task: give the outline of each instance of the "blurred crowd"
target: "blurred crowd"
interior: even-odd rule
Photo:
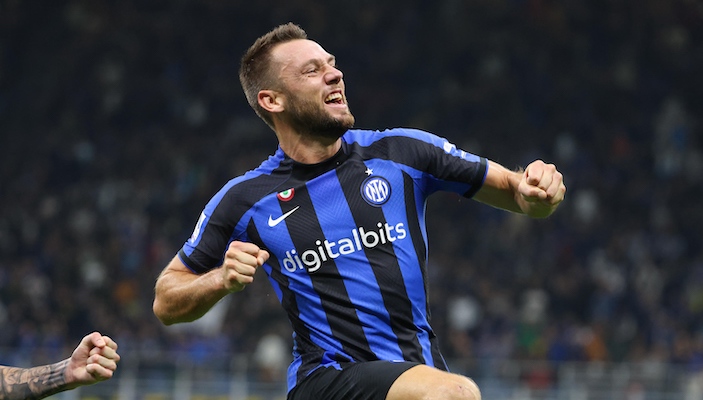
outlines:
[[[318,2],[307,0],[261,2],[213,0],[58,0],[34,2],[5,0],[0,3],[0,323],[0,363],[28,364],[59,359],[87,332],[97,329],[116,339],[126,360],[134,350],[182,350],[198,361],[213,353],[251,354],[254,361],[279,365],[290,357],[290,328],[264,275],[242,293],[231,296],[201,322],[163,328],[151,312],[155,278],[190,235],[203,205],[227,180],[254,167],[276,150],[275,136],[247,105],[236,74],[240,57],[254,39],[280,23],[295,21],[335,56],[344,73],[350,105],[359,127],[381,129],[399,126],[421,128],[448,138],[460,147],[514,168],[538,158],[557,164],[569,189],[563,206],[550,219],[534,221],[448,194],[437,194],[428,205],[432,322],[447,358],[481,361],[497,359],[676,363],[695,371],[703,369],[703,141],[703,4],[695,0],[481,0]]]

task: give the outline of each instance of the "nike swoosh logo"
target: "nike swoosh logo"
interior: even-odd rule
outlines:
[[[280,223],[298,209],[301,206],[296,206],[296,207],[292,209],[286,213],[275,219],[273,219],[271,215],[269,216],[268,223],[269,227],[274,227]]]

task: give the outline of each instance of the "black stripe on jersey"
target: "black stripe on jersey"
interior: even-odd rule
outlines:
[[[310,370],[318,364],[316,363],[311,363],[311,361],[319,360],[324,352],[321,348],[313,343],[310,339],[310,333],[306,326],[298,317],[300,313],[298,309],[296,298],[292,291],[289,288],[289,281],[287,276],[281,272],[281,264],[277,257],[271,252],[267,263],[271,268],[270,274],[272,279],[278,283],[282,293],[281,304],[288,314],[293,329],[296,333],[296,346],[303,357],[301,367],[297,372],[298,382],[304,378]],[[262,240],[252,219],[247,228],[247,233],[253,243],[262,243]]]
[[[288,277],[281,272],[281,266],[279,261],[273,252],[270,252],[270,256],[267,263],[271,268],[270,274],[272,279],[277,282],[281,290],[282,295],[281,300],[281,304],[285,310],[290,310],[294,315],[298,315],[298,310],[295,296],[288,290],[289,282]],[[263,243],[258,231],[252,219],[247,228],[247,233],[252,243]],[[306,329],[303,323],[297,325],[292,321],[295,330],[301,332],[305,332]]]
[[[401,269],[391,245],[386,245],[383,251],[363,249],[375,275],[386,309],[401,310],[400,312],[390,314],[390,326],[398,340],[398,344],[405,360],[412,361],[425,362],[422,353],[422,348],[416,333],[417,329],[414,323],[412,305],[408,297]],[[354,206],[355,202],[364,202],[359,193],[359,189],[367,176],[352,168],[338,169],[340,183],[344,182],[342,189],[352,212],[352,216],[358,226],[375,227],[378,222],[387,223],[381,207],[374,207]],[[415,208],[407,213],[410,214],[416,213]]]
[[[375,360],[376,358],[369,345],[362,327],[339,272],[336,263],[331,259],[325,262],[325,267],[309,275],[313,287],[318,294],[332,334],[341,343],[343,351],[355,360]],[[312,238],[325,237],[318,218],[311,218],[313,213],[293,213],[286,220],[286,225],[295,249],[313,248]],[[292,182],[296,188],[295,201],[303,209],[314,210],[313,204],[306,186],[300,186]],[[335,361],[342,362],[350,362],[351,360],[340,354]],[[308,336],[305,340],[312,343]]]
[[[440,351],[440,347],[436,335],[432,331],[430,338],[431,348],[431,352],[433,359],[434,367],[435,367],[441,370],[448,371],[449,369]]]

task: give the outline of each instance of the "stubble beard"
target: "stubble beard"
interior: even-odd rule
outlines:
[[[296,131],[305,136],[336,140],[354,125],[355,119],[350,110],[344,117],[338,118],[331,116],[318,104],[300,98],[293,93],[289,93],[288,114],[289,122]]]

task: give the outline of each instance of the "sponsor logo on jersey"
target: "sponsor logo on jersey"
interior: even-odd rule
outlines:
[[[287,250],[281,264],[287,271],[292,272],[299,270],[306,270],[311,273],[316,272],[326,261],[367,249],[372,249],[378,246],[405,239],[408,235],[403,223],[392,224],[379,222],[376,230],[367,230],[363,227],[358,227],[350,231],[350,236],[332,241],[325,239],[319,239],[315,241],[316,247],[299,252],[295,249]]]
[[[361,194],[365,201],[372,206],[379,207],[387,202],[391,194],[391,187],[388,181],[384,178],[380,176],[370,176],[364,180],[361,186]]]
[[[281,201],[286,202],[292,199],[294,195],[294,188],[291,188],[286,190],[282,191],[277,194],[277,198]]]

